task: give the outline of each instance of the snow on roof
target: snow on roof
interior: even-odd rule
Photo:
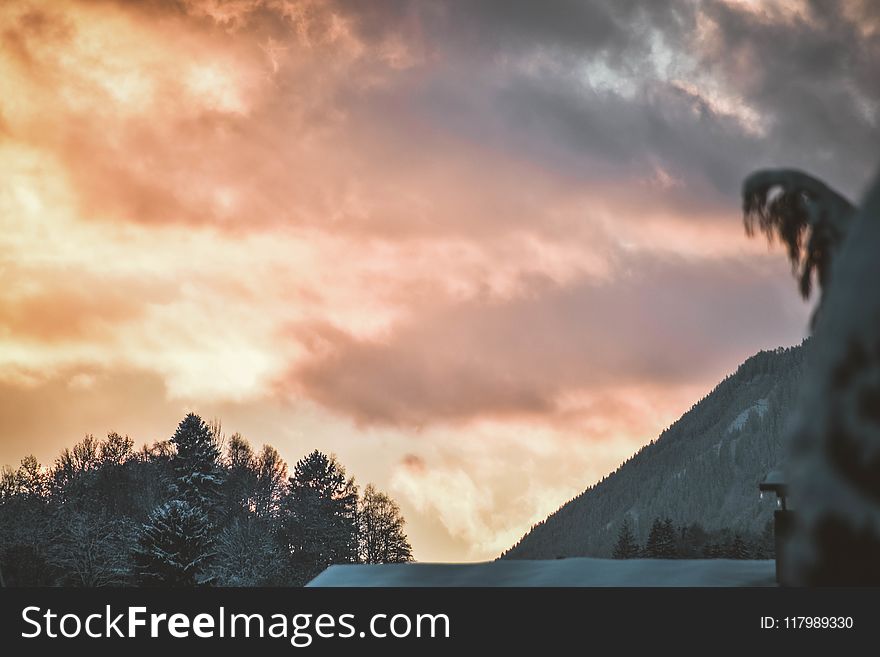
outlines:
[[[569,558],[553,560],[506,560],[481,563],[451,564],[416,563],[410,564],[362,565],[332,565],[307,585],[317,587],[472,587],[478,586],[565,587],[727,587],[775,585],[775,563],[771,560],[729,560],[721,559],[681,560],[641,559],[621,560],[584,558]]]

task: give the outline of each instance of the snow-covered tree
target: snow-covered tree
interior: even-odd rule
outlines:
[[[396,502],[387,495],[376,489],[372,484],[368,484],[359,503],[358,518],[358,532],[359,560],[364,563],[397,563],[413,561],[412,548],[403,529],[405,521]]]
[[[629,518],[625,517],[620,527],[617,540],[613,552],[613,558],[618,559],[631,559],[639,556],[640,548],[633,533]]]
[[[358,490],[336,459],[316,451],[301,460],[288,484],[287,467],[277,450],[267,444],[256,454],[240,435],[228,438],[225,458],[221,462],[216,432],[193,414],[183,420],[173,438],[136,451],[132,439],[113,432],[102,442],[90,435],[60,455],[51,468],[45,468],[33,457],[24,458],[19,468],[0,467],[0,585],[27,586],[77,585],[90,586],[137,584],[160,586],[188,586],[211,583],[240,586],[304,584],[330,564],[358,561]],[[374,541],[380,561],[405,560],[410,554],[398,508],[388,497],[369,494],[372,525],[391,537],[384,543]],[[217,504],[210,506],[217,489]]]
[[[118,586],[126,582],[130,569],[130,547],[134,529],[129,521],[113,518],[101,508],[57,513],[53,519],[52,543],[49,549],[49,562],[64,574],[66,584],[87,587]]]
[[[214,432],[199,416],[190,413],[180,423],[171,440],[177,449],[173,462],[176,479],[174,485],[177,496],[188,501],[191,505],[199,507],[211,517],[216,513],[221,497],[221,489],[224,478],[224,472],[220,464],[220,451]]]
[[[743,183],[743,208],[747,233],[751,235],[756,226],[771,240],[778,237],[786,246],[793,270],[798,277],[801,294],[806,298],[810,295],[814,275],[817,279],[822,290],[828,285],[833,257],[845,239],[856,210],[849,200],[823,182],[801,171],[789,169],[760,170],[751,174]]]
[[[173,500],[156,509],[140,531],[134,553],[136,579],[141,585],[152,586],[191,587],[210,583],[211,577],[204,573],[214,554],[210,523],[202,510],[184,500]]]
[[[880,175],[876,178],[849,224],[847,235],[833,261],[830,282],[823,295],[822,310],[814,328],[812,360],[792,434],[791,504],[799,519],[794,539],[789,545],[786,577],[793,582],[811,585],[880,585],[880,400],[880,219]]]
[[[216,543],[216,556],[211,567],[217,576],[216,584],[222,586],[265,586],[280,583],[280,578],[285,566],[283,556],[274,539],[271,523],[248,511],[232,519],[219,533]]]

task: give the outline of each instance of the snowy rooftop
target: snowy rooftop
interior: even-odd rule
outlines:
[[[544,561],[510,560],[464,564],[434,564],[428,563],[373,565],[335,565],[328,568],[307,585],[317,587],[499,587],[503,586],[594,587],[699,587],[775,586],[775,562],[771,560],[670,560],[648,559],[619,560],[584,558],[570,558]]]

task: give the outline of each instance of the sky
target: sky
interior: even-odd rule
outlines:
[[[799,298],[784,252],[743,234],[739,194],[742,178],[759,167],[805,168],[857,201],[878,157],[880,11],[871,0],[764,2],[736,0],[448,1],[260,0],[6,1],[0,7],[0,464],[14,465],[31,452],[45,465],[87,433],[121,432],[144,444],[167,438],[189,410],[251,440],[275,445],[290,464],[315,448],[334,453],[361,485],[372,482],[399,501],[418,560],[465,561],[493,558],[558,506],[614,469],[759,349],[799,343],[805,335],[810,306]]]

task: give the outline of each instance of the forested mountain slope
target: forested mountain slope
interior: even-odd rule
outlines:
[[[786,422],[795,402],[809,344],[760,352],[747,360],[657,438],[621,465],[616,471],[571,500],[533,528],[501,558],[534,559],[580,556],[610,557],[622,522],[628,517],[639,543],[644,545],[654,518],[670,517],[677,527],[698,523],[708,531],[726,530],[759,534],[771,518],[776,503],[768,497],[759,500],[758,485],[769,470],[780,468],[786,457],[782,439]]]

